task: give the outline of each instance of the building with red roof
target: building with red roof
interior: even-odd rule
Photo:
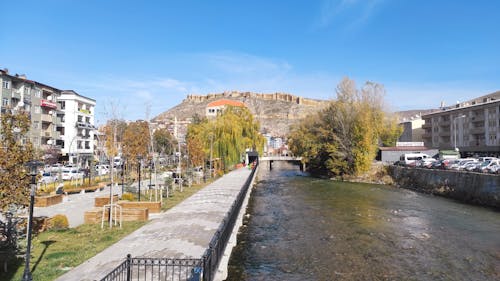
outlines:
[[[213,117],[217,116],[217,114],[221,112],[228,106],[245,107],[245,105],[243,102],[232,100],[225,99],[221,99],[212,102],[207,105],[206,110],[206,116],[209,117]]]

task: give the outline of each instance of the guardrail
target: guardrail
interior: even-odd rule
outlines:
[[[115,280],[126,281],[153,280],[200,280],[203,260],[201,259],[180,259],[158,258],[132,258],[129,254],[124,262],[103,278],[100,281],[117,281]]]
[[[225,217],[211,240],[207,249],[201,259],[179,259],[157,258],[133,258],[128,254],[128,258],[100,281],[131,281],[154,280],[163,280],[212,281],[223,256],[245,198],[254,177],[258,164],[258,160],[250,174]]]

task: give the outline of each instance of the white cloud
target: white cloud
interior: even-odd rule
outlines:
[[[315,25],[318,28],[325,28],[335,23],[344,28],[350,30],[357,28],[361,26],[372,17],[376,10],[384,0],[324,0],[321,7],[320,14]]]

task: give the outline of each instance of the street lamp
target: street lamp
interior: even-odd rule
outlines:
[[[122,178],[122,191],[121,193],[123,197],[124,191],[124,184],[125,168],[126,159],[127,158],[123,157],[122,162],[121,172]]]
[[[453,119],[454,129],[454,149],[455,151],[459,151],[459,149],[457,147],[457,119],[461,118],[465,118],[467,116],[463,114],[459,116],[458,116]]]
[[[141,166],[143,157],[140,155],[139,155],[136,157],[138,162],[138,201],[140,201],[141,193]]]
[[[43,166],[42,162],[33,160],[25,164],[30,170],[31,181],[30,186],[31,189],[30,192],[29,217],[28,220],[27,247],[25,261],[25,267],[22,280],[25,281],[32,281],[32,275],[30,269],[31,240],[32,232],[33,211],[34,205],[36,186],[36,181],[37,171],[39,166]]]

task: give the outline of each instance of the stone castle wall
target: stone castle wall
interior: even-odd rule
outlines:
[[[283,101],[302,105],[313,106],[322,105],[324,101],[317,100],[304,98],[285,93],[280,93],[266,94],[247,92],[231,91],[220,93],[212,93],[205,95],[188,95],[185,101],[188,101],[198,103],[205,102],[211,100],[226,98],[253,98],[263,100],[268,100]]]

